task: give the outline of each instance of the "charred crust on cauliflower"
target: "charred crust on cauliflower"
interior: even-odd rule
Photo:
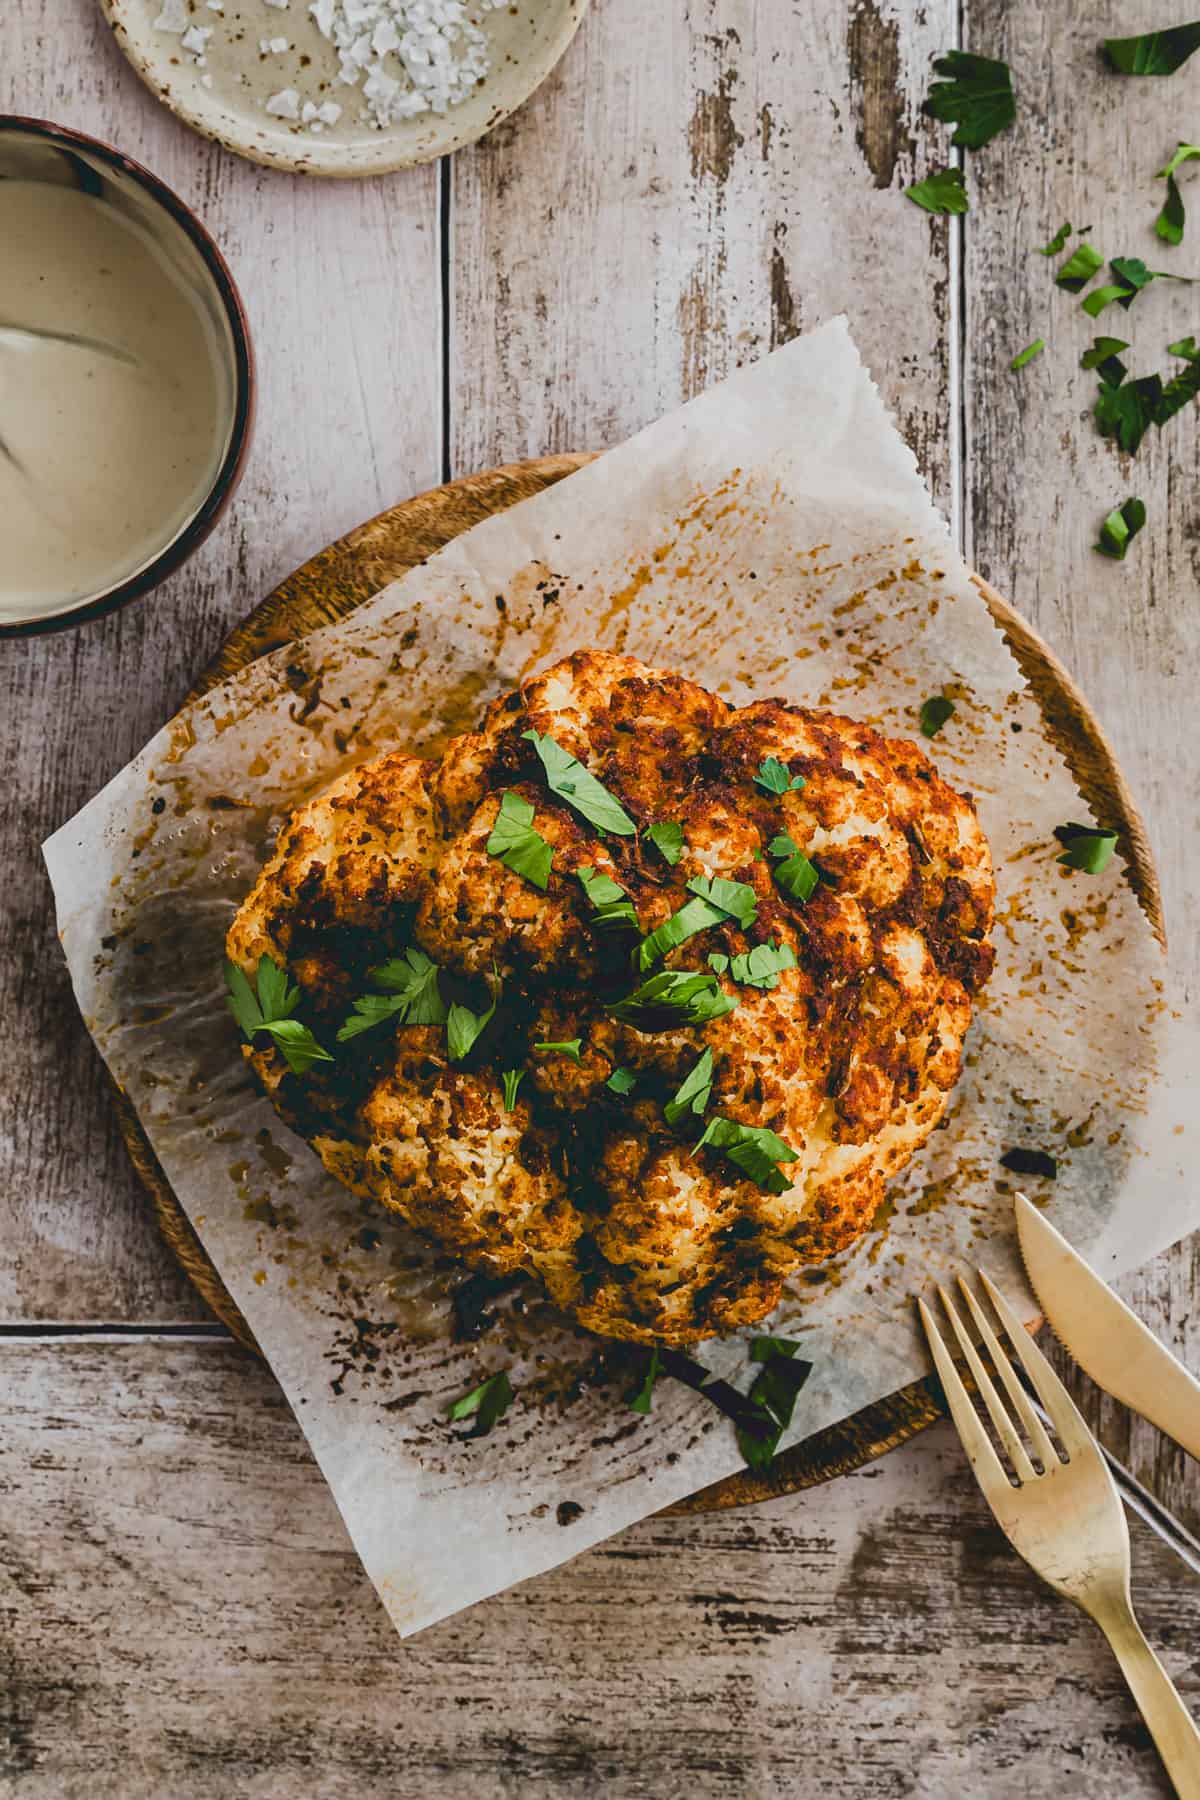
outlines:
[[[455,739],[437,763],[394,752],[348,774],[292,816],[228,935],[228,955],[251,978],[263,954],[281,964],[301,991],[301,1015],[323,1043],[331,1043],[374,968],[415,945],[437,964],[455,999],[482,1010],[498,977],[502,1001],[467,1057],[451,1062],[444,1026],[383,1021],[301,1076],[261,1037],[245,1051],[273,1102],[349,1189],[378,1200],[478,1269],[537,1276],[557,1304],[586,1327],[614,1338],[681,1345],[754,1323],[773,1308],[789,1275],[844,1250],[871,1225],[885,1185],[937,1126],[959,1073],[972,996],[990,973],[994,888],[989,851],[970,799],[953,791],[914,743],[887,739],[856,721],[768,699],[736,709],[694,683],[617,655],[582,650],[490,705],[479,731]],[[642,979],[630,969],[638,933],[602,925],[578,875],[581,868],[606,874],[624,890],[646,935],[686,904],[691,880],[720,877],[753,889],[757,913],[746,929],[729,916],[688,938],[655,967],[700,972],[766,943],[793,953],[770,986],[739,985],[727,967],[715,979],[737,1008],[705,1023],[647,1032],[608,1010]],[[773,1132],[797,1153],[777,1194],[713,1149],[695,1150],[705,1119],[691,1115],[671,1129],[663,1110],[706,1048],[713,1053],[712,1091],[704,1114]],[[634,838],[599,833],[547,780],[527,732],[549,735],[607,787],[640,829]],[[544,892],[487,850],[506,789],[534,807],[534,829],[555,854]],[[814,863],[821,880],[805,903],[777,883],[771,844],[784,835]],[[679,823],[684,849],[671,866],[643,833],[652,822]],[[754,780],[769,756],[804,783],[774,795]],[[527,1070],[511,1111],[504,1106],[502,1070]],[[629,1095],[607,1087],[618,1066],[636,1077]],[[578,1058],[533,1046],[580,1040]]]

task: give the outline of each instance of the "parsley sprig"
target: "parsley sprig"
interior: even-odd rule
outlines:
[[[723,993],[713,972],[693,972],[667,969],[658,971],[626,997],[607,1008],[615,1018],[643,1032],[651,1033],[704,1023],[726,1015],[738,1006],[738,998]]]
[[[461,1061],[467,1056],[480,1036],[496,1013],[501,993],[501,984],[498,972],[494,971],[491,1003],[488,1009],[480,1015],[464,1004],[456,1003],[450,1006],[447,1021],[447,1052],[451,1061]]]
[[[535,808],[526,798],[512,790],[506,790],[502,797],[498,814],[486,844],[487,853],[500,861],[513,872],[527,880],[542,891],[546,891],[555,851],[533,826]]]
[[[666,861],[673,866],[677,865],[681,858],[684,846],[684,835],[682,825],[675,821],[657,821],[649,826],[647,836]]]
[[[289,986],[287,973],[266,954],[258,962],[254,989],[241,968],[230,960],[225,961],[225,975],[228,989],[227,1004],[247,1040],[252,1041],[261,1032],[265,1032],[276,1042],[290,1069],[297,1074],[304,1074],[317,1062],[333,1062],[333,1058],[318,1042],[310,1030],[293,1016],[301,998],[299,987]]]
[[[774,877],[779,886],[793,899],[801,903],[806,903],[819,884],[820,876],[816,868],[788,834],[782,833],[773,838],[768,846],[769,855],[778,859],[774,869]]]
[[[501,1370],[489,1377],[446,1408],[449,1419],[456,1422],[468,1419],[475,1420],[471,1430],[461,1436],[465,1440],[487,1436],[511,1404],[515,1395],[507,1371]]]
[[[719,1114],[711,1119],[696,1148],[711,1147],[718,1150],[744,1174],[764,1191],[780,1194],[785,1192],[792,1186],[777,1165],[797,1161],[800,1154],[769,1129],[749,1126]]]
[[[577,1065],[582,1065],[581,1047],[582,1039],[578,1037],[572,1040],[535,1042],[532,1047],[537,1052],[547,1054],[557,1054],[566,1057]]]
[[[542,763],[549,788],[597,829],[621,836],[636,836],[636,825],[614,795],[574,756],[547,734],[541,736],[534,730],[523,732],[522,737],[532,743]]]
[[[692,936],[715,925],[734,922],[744,929],[751,924],[756,916],[757,897],[751,885],[721,878],[695,877],[686,885],[692,896],[680,909],[641,941],[637,951],[637,966],[643,973]]]
[[[370,970],[368,978],[384,991],[380,993],[369,992],[353,1001],[354,1011],[337,1032],[338,1042],[345,1042],[389,1019],[408,1025],[440,1025],[446,1022],[447,1010],[438,989],[438,966],[422,951],[414,946],[407,949],[402,956]]]
[[[1175,247],[1183,241],[1186,214],[1182,197],[1176,178],[1176,173],[1183,163],[1200,156],[1200,146],[1180,142],[1165,166],[1157,172],[1157,177],[1167,182],[1167,194],[1155,226],[1159,238]]]
[[[664,1105],[664,1114],[669,1125],[676,1126],[689,1114],[702,1117],[707,1108],[711,1095],[713,1071],[713,1056],[710,1048],[706,1048],[671,1100]]]
[[[922,181],[912,184],[904,190],[906,197],[928,212],[934,214],[965,214],[969,209],[964,172],[955,166],[932,173]]]
[[[579,867],[576,872],[586,898],[593,910],[593,922],[599,930],[609,930],[625,927],[640,928],[637,915],[625,889],[606,873],[588,865]]]
[[[768,793],[774,795],[781,795],[790,791],[800,791],[807,785],[804,775],[792,775],[786,763],[772,754],[763,761],[753,779],[755,784]]]
[[[750,951],[730,956],[720,953],[711,953],[708,958],[709,966],[719,975],[728,973],[736,983],[764,990],[777,989],[780,971],[796,966],[796,955],[789,945],[779,945],[773,938],[764,943],[754,946]]]
[[[971,149],[980,148],[1013,123],[1016,116],[1016,106],[1009,67],[1005,62],[958,50],[951,50],[933,62],[934,73],[948,78],[932,85],[924,110],[939,120],[957,122],[957,128],[951,140],[953,145]]]
[[[1144,503],[1131,495],[1122,506],[1111,511],[1100,526],[1095,550],[1114,560],[1123,560],[1133,539],[1144,526],[1146,519],[1146,509]]]
[[[812,1371],[812,1364],[797,1357],[798,1346],[794,1341],[772,1336],[754,1338],[751,1347],[751,1360],[762,1366],[748,1395],[750,1407],[761,1416],[761,1425],[751,1418],[738,1426],[738,1445],[748,1466],[757,1469],[770,1468],[782,1434],[791,1423],[797,1398]]]

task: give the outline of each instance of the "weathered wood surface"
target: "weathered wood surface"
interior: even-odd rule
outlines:
[[[437,482],[441,472],[440,283],[436,168],[365,184],[332,187],[254,168],[200,141],[152,99],[118,53],[95,0],[20,0],[0,17],[0,109],[54,119],[104,138],[150,166],[197,208],[225,251],[248,304],[259,363],[259,426],[246,477],[230,514],[199,555],[153,596],[123,613],[73,633],[0,645],[0,731],[6,763],[6,804],[0,807],[0,1007],[9,1047],[0,1065],[0,1318],[167,1320],[198,1317],[202,1311],[162,1250],[115,1130],[104,1077],[77,1019],[56,940],[38,844],[123,765],[177,707],[199,669],[252,604],[312,551],[397,498]]]
[[[200,1316],[163,1253],[126,1165],[60,963],[36,843],[116,770],[171,710],[230,625],[302,557],[359,519],[442,477],[517,456],[612,443],[733,366],[842,308],[940,499],[962,519],[969,553],[1074,668],[1120,749],[1159,846],[1181,986],[1196,985],[1197,742],[1187,688],[1197,663],[1195,415],[1183,415],[1128,468],[1093,437],[1076,360],[1086,321],[1031,250],[1064,218],[1094,225],[1103,249],[1190,265],[1146,235],[1159,199],[1151,173],[1194,124],[1195,77],[1121,84],[1099,70],[1091,26],[1032,0],[969,0],[967,41],[1013,59],[1023,108],[1018,129],[970,161],[975,208],[963,227],[928,220],[899,195],[947,138],[918,116],[931,54],[955,41],[951,0],[858,0],[831,10],[764,0],[598,0],[566,62],[528,108],[448,170],[450,241],[443,243],[437,170],[346,189],[256,171],[199,143],[154,105],[107,42],[93,0],[17,0],[0,19],[0,107],[53,116],[116,139],[202,207],[247,291],[261,356],[262,401],[255,456],[235,511],[202,555],[149,603],[77,634],[0,648],[0,727],[10,770],[0,838],[7,878],[0,902],[0,1315],[30,1335],[0,1344],[0,1722],[0,1791],[25,1800],[256,1795],[742,1795],[1133,1797],[1167,1792],[1102,1643],[1003,1548],[945,1431],[861,1477],[740,1516],[654,1523],[414,1641],[397,1643],[342,1536],[330,1499],[269,1376],[219,1341],[46,1341],[39,1321],[160,1322]],[[1136,1532],[1136,1589],[1145,1621],[1194,1705],[1198,1587],[1154,1541]],[[1125,1285],[1140,1310],[1200,1367],[1196,1261],[1185,1247]],[[1109,1404],[1094,1415],[1147,1482],[1196,1524],[1200,1500],[1192,1466]],[[1165,342],[1190,330],[1185,291],[1158,287],[1121,318],[1145,368],[1163,367]],[[1098,517],[1130,491],[1147,499],[1151,522],[1126,565],[1110,568],[1089,550]],[[443,442],[442,251],[451,260],[447,442]],[[1016,377],[1007,361],[1036,334],[1052,349]],[[1119,29],[1163,23],[1148,0],[1131,0]]]
[[[1195,206],[1181,247],[1162,245],[1152,229],[1165,189],[1154,173],[1194,130],[1198,75],[1192,67],[1171,80],[1126,80],[1103,70],[1096,41],[1109,28],[1126,36],[1162,23],[1153,0],[1140,0],[1082,27],[1079,11],[1030,0],[971,0],[968,46],[1010,60],[1020,99],[1016,128],[968,161],[973,210],[964,222],[966,553],[1056,649],[1096,707],[1144,812],[1161,874],[1172,957],[1172,1000],[1194,1015],[1200,985],[1200,750],[1195,695],[1200,646],[1197,545],[1200,441],[1193,408],[1147,436],[1134,459],[1099,438],[1091,415],[1098,380],[1078,367],[1081,352],[1102,332],[1132,342],[1126,357],[1132,375],[1180,370],[1165,346],[1195,328],[1197,290],[1164,280],[1151,286],[1128,313],[1115,304],[1093,321],[1052,279],[1060,262],[1033,254],[1064,221],[1087,227],[1102,254],[1140,256],[1153,268],[1196,274],[1200,242]],[[1200,1488],[1193,1465],[1159,1435],[1080,1383],[1090,1412],[1121,1457],[1194,1525],[1200,1517]],[[1197,1251],[1184,1245],[1123,1283],[1123,1293],[1193,1368],[1200,1368]],[[1147,503],[1148,525],[1124,563],[1111,563],[1091,550],[1102,517],[1132,493]],[[1046,353],[1014,375],[1008,367],[1015,353],[1039,335]]]
[[[403,1644],[396,1639],[347,1542],[331,1500],[269,1375],[230,1347],[154,1340],[0,1346],[6,1427],[0,1445],[0,1790],[21,1800],[193,1800],[461,1796],[480,1800],[718,1796],[971,1800],[1136,1800],[1169,1792],[1100,1635],[1015,1560],[987,1517],[947,1427],[858,1477],[741,1515],[645,1522],[616,1541]],[[1138,1608],[1190,1703],[1200,1702],[1200,1591],[1155,1539],[1135,1529]]]

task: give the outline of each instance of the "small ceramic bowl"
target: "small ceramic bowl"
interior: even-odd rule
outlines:
[[[193,298],[207,321],[221,390],[217,400],[218,457],[214,475],[203,484],[194,507],[182,524],[166,528],[163,541],[134,571],[102,591],[64,601],[63,606],[15,619],[10,615],[0,619],[0,639],[58,630],[101,616],[150,591],[190,556],[209,534],[238,485],[250,443],[254,406],[254,365],[247,321],[237,288],[217,245],[184,202],[148,170],[103,142],[45,121],[0,113],[0,183],[7,179],[72,187],[115,208],[185,274]]]

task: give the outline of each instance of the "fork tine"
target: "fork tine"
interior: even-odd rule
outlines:
[[[1011,1306],[981,1268],[979,1277],[1026,1371],[1035,1390],[1059,1437],[1069,1453],[1079,1453],[1095,1447],[1092,1434],[1060,1379],[1030,1334],[1018,1318]]]
[[[1004,1446],[1021,1482],[1036,1479],[1036,1472],[986,1369],[967,1333],[948,1292],[939,1285],[938,1293],[992,1423]]]
[[[1008,1355],[1003,1351],[984,1310],[961,1275],[958,1283],[1007,1393],[1045,1469],[1060,1459],[1040,1419],[1015,1373]]]
[[[918,1298],[917,1304],[938,1375],[941,1380],[955,1425],[979,1484],[990,1503],[999,1498],[1001,1490],[1011,1491],[1011,1484],[996,1452],[982,1426],[931,1313],[923,1300]]]

